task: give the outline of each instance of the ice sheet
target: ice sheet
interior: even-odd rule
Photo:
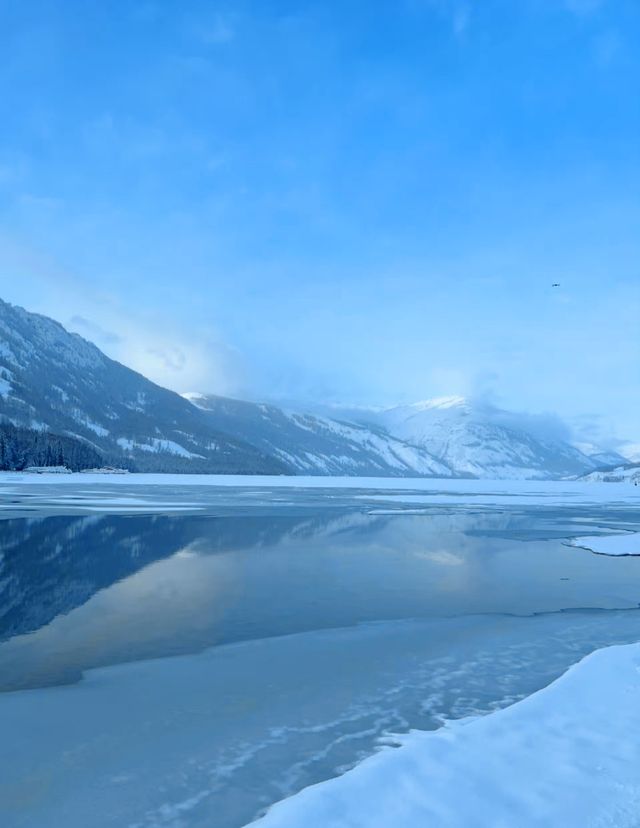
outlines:
[[[588,549],[598,554],[613,556],[617,556],[640,555],[640,533],[630,532],[616,534],[592,536],[578,537],[572,540],[571,544],[580,547]]]

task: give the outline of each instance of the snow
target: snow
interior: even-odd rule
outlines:
[[[0,376],[0,396],[6,399],[10,395],[12,388],[12,384],[6,379]]]
[[[74,420],[88,428],[96,434],[102,437],[106,436],[110,433],[109,430],[92,420],[79,409],[75,409],[72,414]]]
[[[63,401],[63,402],[67,402],[69,398],[69,396],[65,390],[60,387],[56,385],[51,386],[60,396]]]
[[[464,408],[468,410],[468,404],[466,398],[458,395],[451,395],[423,400],[403,408],[415,411],[425,411],[435,409]]]
[[[196,458],[203,459],[202,455],[197,454],[190,452],[178,443],[167,439],[151,438],[149,443],[140,443],[130,439],[121,437],[116,440],[117,444],[125,451],[131,451],[135,448],[144,451],[154,453],[165,452],[187,458]]]
[[[388,409],[380,415],[379,420],[394,436],[415,445],[423,447],[457,473],[490,479],[503,478],[532,479],[557,478],[571,474],[579,474],[594,468],[596,464],[572,446],[561,440],[551,441],[537,437],[514,415],[496,408],[472,402],[460,397],[445,397]]]
[[[246,404],[254,407],[261,420],[266,421],[271,431],[271,437],[267,439],[268,450],[302,473],[318,472],[323,475],[342,472],[356,474],[365,467],[407,474],[421,474],[451,476],[450,469],[444,464],[431,457],[426,449],[408,445],[378,428],[371,428],[363,424],[349,423],[307,413],[281,409],[263,404]],[[192,403],[206,408],[206,398],[190,392],[187,397]],[[283,425],[282,419],[289,421]]]
[[[41,421],[35,419],[31,419],[28,426],[32,429],[42,432],[48,431],[48,425]]]
[[[198,458],[203,459],[202,455],[197,454],[190,452],[181,445],[171,440],[165,439],[151,438],[152,448],[147,450],[159,452],[163,451],[183,457],[188,458]]]
[[[17,361],[15,355],[7,343],[3,341],[0,341],[0,358],[4,358],[12,364],[17,366]]]
[[[580,479],[595,482],[626,482],[638,485],[640,484],[640,464],[620,466],[607,470],[595,471],[581,477]]]
[[[262,820],[255,823],[256,828],[410,828],[433,826],[440,828],[547,828],[552,825],[567,828],[637,828],[640,803],[640,708],[640,644],[604,648],[587,657],[550,686],[512,706],[488,716],[459,721],[432,733],[415,732],[397,738],[398,748],[383,750],[340,777],[308,788],[273,807]]]
[[[627,532],[619,534],[579,537],[571,540],[571,545],[588,549],[597,554],[617,556],[640,555],[640,533],[634,532]]]

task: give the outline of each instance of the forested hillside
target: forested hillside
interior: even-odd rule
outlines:
[[[31,466],[64,466],[73,471],[102,466],[104,462],[102,456],[94,449],[83,441],[67,436],[53,434],[49,432],[17,427],[10,423],[0,423],[0,470],[22,470]]]

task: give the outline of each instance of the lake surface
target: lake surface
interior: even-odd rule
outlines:
[[[409,728],[433,729],[447,719],[490,712],[542,688],[594,648],[640,640],[640,558],[595,555],[567,544],[574,537],[640,529],[640,498],[627,487],[589,489],[589,484],[522,484],[499,490],[487,483],[403,484],[336,485],[288,486],[282,482],[219,487],[137,480],[50,483],[5,477],[0,482],[0,824],[9,828],[151,826],[237,828],[256,818],[267,806],[307,785],[340,773]]]

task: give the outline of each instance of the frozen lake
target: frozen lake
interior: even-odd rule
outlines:
[[[0,760],[0,824],[9,828],[108,827],[237,828],[256,818],[268,806],[310,784],[342,773],[401,732],[435,729],[448,719],[491,712],[539,690],[594,648],[640,640],[640,557],[597,555],[571,541],[640,531],[640,496],[626,484],[323,480],[182,478],[69,476],[59,480],[0,474]]]

